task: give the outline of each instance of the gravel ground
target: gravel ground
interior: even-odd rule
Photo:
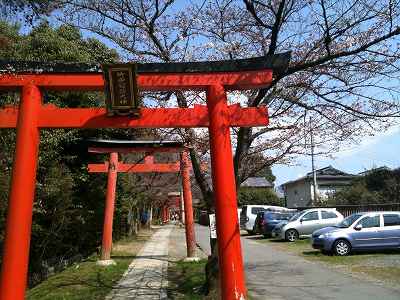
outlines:
[[[170,235],[169,243],[168,266],[169,270],[168,277],[169,282],[168,287],[168,295],[169,299],[189,299],[216,300],[211,296],[204,296],[204,294],[201,290],[205,280],[201,280],[200,284],[196,283],[195,288],[188,289],[184,286],[188,283],[189,287],[194,281],[194,277],[197,277],[205,271],[202,263],[199,271],[199,267],[188,268],[176,267],[178,262],[186,258],[187,254],[185,230],[184,226],[181,224],[176,224]],[[207,256],[200,248],[196,248],[196,256],[200,258],[207,258]]]
[[[118,252],[137,253],[142,247],[144,243],[147,239],[151,237],[154,232],[158,227],[151,230],[147,229],[143,229],[139,232],[137,236],[128,238],[124,240],[118,241],[118,243],[113,244],[113,252],[117,253]]]
[[[358,252],[346,257],[340,257],[323,255],[319,251],[311,248],[310,242],[302,241],[292,244],[283,242],[282,243],[261,239],[259,241],[259,237],[249,237],[247,236],[243,238],[256,240],[258,242],[267,244],[277,249],[301,256],[311,262],[317,262],[322,264],[329,268],[345,273],[364,281],[369,281],[373,283],[378,283],[395,289],[400,290],[400,251],[363,252]]]
[[[174,261],[178,261],[183,259],[186,258],[187,253],[186,248],[186,244],[185,229],[183,225],[176,225],[172,231],[170,235],[169,246],[169,260]],[[196,251],[196,256],[200,258],[207,258],[207,256],[201,249],[197,248]]]

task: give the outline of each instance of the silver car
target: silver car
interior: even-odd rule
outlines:
[[[317,230],[326,227],[333,226],[339,223],[343,220],[343,215],[334,209],[332,208],[320,208],[316,209],[310,209],[302,211],[296,214],[287,222],[283,222],[277,225],[273,231],[271,236],[293,242],[302,237],[306,237],[311,236],[312,233]]]
[[[380,212],[356,213],[348,217],[336,226],[321,229],[314,232],[312,236],[312,246],[316,249],[320,249],[324,252],[333,252],[337,255],[342,256],[347,255],[352,251],[372,250],[395,249],[400,249],[400,212],[392,211],[394,212]]]

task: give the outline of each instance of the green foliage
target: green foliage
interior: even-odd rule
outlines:
[[[79,253],[85,255],[94,251],[99,244],[102,228],[106,180],[106,176],[101,174],[89,175],[86,170],[87,164],[96,160],[95,156],[87,154],[87,148],[81,141],[88,137],[102,137],[131,138],[135,133],[130,130],[78,130],[50,129],[39,132],[41,137],[33,220],[30,260],[30,273],[38,272],[43,261],[51,258],[72,256]],[[46,23],[42,23],[26,35],[19,34],[19,26],[0,21],[0,59],[15,60],[95,62],[101,63],[119,60],[116,51],[108,48],[100,42],[93,39],[84,39],[78,30],[68,26],[53,28]],[[0,222],[0,244],[1,250],[4,236],[5,221],[13,156],[15,148],[15,129],[0,129],[0,154]],[[76,92],[44,92],[44,103],[52,103],[61,107],[82,107],[103,105],[103,94]],[[6,104],[17,104],[19,100],[18,94],[13,92],[2,92],[0,96],[0,107]],[[116,220],[121,220],[122,210],[116,209]],[[117,236],[121,236],[119,223],[115,222]],[[104,160],[104,156],[96,158]]]
[[[282,200],[278,198],[274,191],[269,188],[240,188],[238,195],[238,206],[249,205],[258,204],[271,205],[275,205],[282,206],[283,204]]]
[[[328,200],[329,204],[336,205],[343,205],[350,204],[348,205],[390,203],[396,203],[400,202],[400,169],[391,170],[377,169],[355,179],[354,180],[351,185],[338,192]]]
[[[128,256],[115,259],[117,264],[106,268],[101,266],[96,266],[96,258],[94,257],[89,260],[79,264],[74,265],[63,272],[55,275],[27,292],[27,299],[32,300],[67,300],[104,299],[111,290],[112,285],[116,284],[128,267],[133,257]]]
[[[121,277],[126,270],[136,254],[136,249],[140,249],[147,237],[143,236],[141,241],[129,241],[131,248],[124,246],[125,251],[114,251],[112,257],[116,264],[105,268],[96,264],[98,257],[94,255],[90,256],[87,260],[73,265],[62,272],[51,277],[37,286],[28,291],[27,296],[28,300],[53,300],[57,299],[67,300],[104,299]],[[116,243],[116,249],[120,245],[125,243]]]
[[[118,56],[116,51],[108,48],[100,42],[94,39],[83,39],[81,34],[78,29],[65,25],[63,25],[55,29],[45,22],[36,27],[26,36],[18,35],[19,25],[10,25],[3,21],[0,21],[0,36],[3,43],[0,43],[0,56],[2,59],[17,60],[42,61],[88,62],[111,62],[117,60]]]
[[[207,260],[201,260],[198,262],[187,262],[179,261],[171,265],[168,269],[168,277],[169,283],[168,294],[168,298],[175,299],[186,299],[190,300],[197,299],[205,299],[204,289],[205,277],[204,271],[206,264]]]
[[[265,167],[256,173],[255,172],[254,176],[259,177],[263,177],[271,183],[274,183],[276,179],[276,177],[277,176],[273,175],[272,170],[270,166],[267,166]]]

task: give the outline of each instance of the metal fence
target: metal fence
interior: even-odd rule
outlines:
[[[292,207],[299,210],[302,210],[314,208],[334,208],[346,217],[354,213],[362,212],[383,211],[400,211],[400,203],[387,203],[385,204],[371,204],[349,205],[344,205],[328,206],[324,206],[302,207]]]
[[[31,288],[45,280],[50,276],[60,272],[75,263],[79,262],[83,260],[84,256],[80,254],[68,258],[62,257],[57,257],[43,261],[41,264],[40,270],[33,273],[29,275],[28,282],[30,288]]]
[[[387,203],[383,204],[370,204],[348,205],[324,206],[295,207],[289,207],[301,211],[306,209],[319,208],[334,208],[338,211],[345,217],[346,217],[354,213],[362,212],[385,211],[400,211],[400,203]],[[209,226],[209,217],[207,211],[201,210],[196,210],[196,222],[202,225]]]

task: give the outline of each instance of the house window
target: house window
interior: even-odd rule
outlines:
[[[325,187],[321,187],[321,185],[318,189],[320,196],[325,197],[323,198],[328,198],[330,196],[334,195],[336,192],[336,188],[334,187],[329,187],[331,186]]]

